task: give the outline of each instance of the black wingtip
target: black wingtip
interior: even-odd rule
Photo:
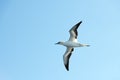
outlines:
[[[77,24],[81,24],[83,22],[81,21]]]
[[[66,70],[69,71],[69,66],[67,65],[65,65]]]
[[[78,22],[76,25],[76,27],[77,25],[76,30],[82,22],[83,21]]]

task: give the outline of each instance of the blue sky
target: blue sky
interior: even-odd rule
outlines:
[[[1,36],[0,43],[0,80],[120,80],[120,23],[120,9],[119,0],[73,0],[69,1],[61,0],[57,1],[53,0],[46,1],[48,0],[0,0],[0,38]],[[66,40],[70,37],[68,32],[70,28],[81,20],[84,22],[81,25],[78,30],[79,32],[78,40],[82,43],[86,43],[91,45],[88,49],[87,47],[81,48],[76,48],[73,53],[70,60],[70,71],[66,71],[63,64],[63,55],[66,48],[62,46],[57,46],[53,44],[62,40]]]

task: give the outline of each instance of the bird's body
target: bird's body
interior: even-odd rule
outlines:
[[[81,20],[80,22],[75,25],[69,30],[70,36],[69,40],[65,42],[59,41],[61,42],[55,43],[58,44],[62,45],[66,47],[67,47],[65,54],[63,56],[64,64],[67,70],[69,70],[69,60],[71,55],[74,50],[75,47],[81,47],[88,46],[86,47],[90,46],[86,44],[80,44],[77,40],[78,33],[77,30],[79,26],[82,22]]]
[[[78,47],[90,46],[85,44],[80,44],[79,42],[67,41],[66,42],[62,42],[62,45],[68,47],[73,47],[71,48]]]

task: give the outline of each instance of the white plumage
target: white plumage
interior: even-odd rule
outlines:
[[[81,20],[80,22],[75,25],[69,30],[70,36],[69,40],[65,42],[61,42],[61,41],[55,44],[59,44],[67,47],[65,54],[64,53],[63,58],[64,64],[67,70],[69,71],[69,60],[71,55],[74,50],[75,47],[81,47],[88,46],[86,47],[90,46],[86,44],[80,44],[77,40],[78,33],[77,30],[79,26],[82,22]]]

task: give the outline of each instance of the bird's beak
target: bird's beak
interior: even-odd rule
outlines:
[[[57,45],[57,43],[54,44]]]
[[[56,45],[60,43],[58,43],[58,42],[54,44]]]

